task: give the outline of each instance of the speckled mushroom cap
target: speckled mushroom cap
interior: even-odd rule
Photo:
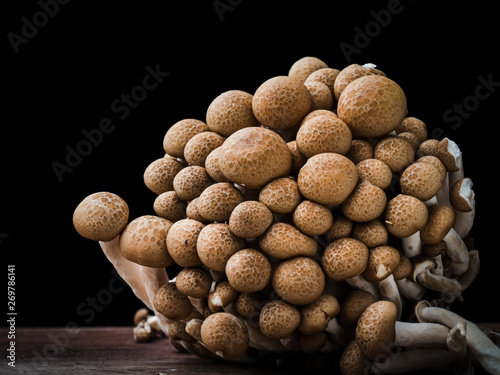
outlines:
[[[362,181],[366,181],[382,189],[386,189],[390,186],[392,179],[392,172],[390,168],[386,163],[379,159],[369,158],[362,161],[355,165],[361,182]]]
[[[369,255],[367,267],[362,274],[363,278],[368,281],[376,283],[386,278],[393,273],[400,263],[400,254],[394,247],[386,245],[382,245],[369,250]]]
[[[306,56],[294,62],[289,71],[288,76],[294,78],[303,83],[308,78],[310,74],[320,69],[328,68],[328,65],[323,61],[316,57]]]
[[[212,185],[206,188],[198,197],[197,204],[198,213],[207,220],[221,222],[228,221],[232,211],[239,204],[244,201],[243,195],[234,185],[224,182],[220,182]]]
[[[255,117],[252,110],[252,104],[253,96],[246,92],[239,90],[231,90],[223,93],[214,99],[208,108],[206,116],[206,122],[210,130],[223,136],[227,137],[236,131],[246,127],[255,126],[259,126],[259,122]]]
[[[327,110],[331,109],[333,105],[333,101],[332,94],[328,86],[323,83],[315,81],[309,81],[304,83],[310,94],[311,98],[311,110],[325,109]]]
[[[299,310],[294,306],[282,300],[274,300],[266,303],[262,308],[259,319],[259,326],[263,334],[268,337],[274,339],[280,339],[285,337],[295,331],[299,324],[301,318]]]
[[[207,124],[202,121],[194,119],[183,119],[171,126],[166,133],[163,142],[163,146],[166,153],[174,157],[184,158],[184,149],[187,142],[196,134],[209,130]]]
[[[420,144],[418,149],[416,153],[417,158],[421,158],[420,157],[429,155],[433,156],[437,156],[437,152],[439,144],[439,141],[435,139],[429,139],[424,141]]]
[[[272,223],[273,219],[273,214],[265,205],[257,201],[246,201],[239,204],[235,207],[230,216],[228,224],[232,233],[239,237],[246,238],[256,238],[263,234]]]
[[[232,303],[237,299],[239,292],[231,286],[231,285],[227,280],[223,280],[216,283],[215,287],[212,286],[208,298],[208,306],[211,312],[216,312],[221,311],[223,307],[225,307]]]
[[[356,328],[355,337],[364,356],[373,361],[381,361],[389,355],[387,348],[394,344],[395,340],[395,323],[397,316],[397,309],[395,304],[390,301],[382,300],[374,303],[368,306],[360,317]]]
[[[205,266],[215,271],[224,271],[228,259],[239,250],[243,249],[246,245],[245,240],[236,236],[231,232],[228,224],[224,223],[213,223],[205,226],[199,234],[197,242],[197,248],[198,256]]]
[[[211,222],[202,217],[199,213],[196,205],[198,198],[194,198],[194,199],[188,202],[186,209],[186,214],[187,218],[191,219],[196,220],[204,224],[208,224],[211,223]]]
[[[413,117],[405,117],[402,122],[396,129],[396,133],[399,134],[406,132],[409,132],[416,135],[420,143],[426,140],[428,134],[426,124],[421,120],[417,118]]]
[[[183,165],[175,159],[167,158],[161,158],[152,162],[146,169],[143,176],[144,182],[147,187],[156,194],[160,194],[164,192],[174,190],[173,182],[176,175],[183,169]]]
[[[360,241],[352,238],[340,238],[329,244],[326,248],[321,261],[322,267],[327,277],[335,281],[341,281],[361,274],[365,269],[367,265],[369,255],[369,251],[366,245]]]
[[[307,160],[307,158],[303,155],[299,151],[295,140],[286,143],[290,151],[292,158],[292,164],[290,172],[291,174],[296,175],[302,167],[303,167]]]
[[[267,254],[278,259],[286,259],[297,256],[312,256],[316,253],[317,247],[317,243],[315,239],[302,233],[292,225],[281,222],[276,222],[269,227],[266,231],[259,239],[259,247]]]
[[[270,210],[274,213],[281,214],[288,214],[293,212],[293,211],[300,202],[302,198],[297,184],[292,178],[283,177],[274,180],[265,185],[261,190],[259,194],[259,202],[263,203]]]
[[[412,264],[409,258],[408,258],[400,253],[400,260],[399,264],[393,272],[393,276],[395,280],[401,280],[406,278],[411,275],[412,269]]]
[[[120,234],[127,224],[129,216],[129,208],[125,201],[117,195],[109,192],[99,192],[90,195],[83,199],[76,208],[73,215],[73,224],[78,233],[85,238],[97,241],[110,241]]]
[[[354,136],[363,137],[378,137],[389,133],[394,130],[400,125],[407,113],[407,106],[405,94],[398,84],[386,77],[375,75],[370,75],[357,79],[348,85],[343,91],[339,99],[337,109],[339,118],[343,120],[350,128]]]
[[[210,131],[206,131],[195,135],[186,143],[184,150],[184,157],[187,162],[191,165],[196,165],[204,167],[206,158],[212,151],[221,146],[224,142],[225,138],[218,134],[214,132]]]
[[[330,110],[318,109],[310,112],[303,118],[300,124],[301,126],[307,121],[315,117],[324,115],[333,117],[338,118],[336,114]]]
[[[244,292],[240,292],[234,304],[234,306],[238,314],[243,318],[247,319],[250,324],[259,324],[259,317],[262,304],[265,299],[265,295],[261,292],[250,293]]]
[[[415,152],[411,144],[406,140],[400,137],[394,136],[387,136],[379,141],[375,146],[374,151],[374,158],[382,161],[390,167],[391,171],[396,173],[402,171],[414,161],[415,156]]]
[[[374,149],[371,143],[366,140],[362,139],[353,139],[350,147],[348,151],[345,155],[356,165],[362,161],[369,159],[373,159],[374,153]]]
[[[154,308],[168,319],[176,321],[186,318],[191,314],[193,308],[187,296],[179,291],[175,283],[176,282],[171,282],[158,289],[154,296],[153,303]]]
[[[219,163],[219,167],[222,173],[233,182],[244,186],[250,189],[256,189],[260,188],[273,179],[287,175],[290,171],[292,163],[292,156],[285,141],[279,135],[272,131],[261,127],[250,127],[239,130],[226,139]]]
[[[438,205],[432,205],[428,207],[429,218],[427,223],[420,231],[422,241],[426,244],[435,245],[440,243],[455,223],[455,211],[450,207],[446,205]]]
[[[240,292],[256,292],[265,288],[269,283],[271,275],[271,265],[268,259],[258,250],[247,248],[238,251],[230,257],[226,264],[225,272],[229,282],[233,288]]]
[[[203,298],[208,296],[212,282],[212,278],[209,271],[200,267],[195,268],[185,268],[178,273],[175,279],[175,283],[178,290],[189,297],[196,298]]]
[[[441,188],[442,184],[442,177],[441,173],[433,164],[426,162],[417,162],[408,166],[401,175],[400,182],[401,192],[404,194],[411,195],[423,201],[429,200],[437,194]]]
[[[157,215],[166,219],[172,222],[175,222],[182,219],[186,217],[186,205],[177,195],[176,191],[169,191],[161,194],[155,199],[153,206],[154,211]]]
[[[473,184],[471,178],[462,178],[453,184],[450,190],[450,202],[453,208],[461,212],[471,212],[475,205],[474,200],[475,194],[472,188]]]
[[[253,98],[252,108],[255,116],[261,124],[274,129],[286,129],[291,128],[299,124],[303,117],[310,111],[312,103],[310,94],[306,86],[301,82],[294,78],[286,76],[278,76],[269,79],[262,84],[256,91]]]
[[[329,322],[339,314],[340,306],[337,300],[334,296],[324,293],[317,300],[307,305],[300,307],[301,319],[298,329],[300,332],[306,335],[310,335],[324,331],[327,327]]]
[[[339,73],[335,80],[334,85],[334,95],[338,101],[339,97],[340,99],[341,94],[346,87],[352,82],[357,79],[369,75],[385,75],[384,73],[378,70],[368,67],[363,66],[358,64],[352,64],[343,68]]]
[[[376,301],[375,297],[370,293],[370,292],[358,289],[352,289],[346,296],[342,301],[340,311],[338,318],[341,325],[345,327],[355,327],[360,317],[363,312],[368,306]]]
[[[361,375],[366,374],[369,367],[369,362],[367,363],[366,359],[361,350],[356,340],[351,340],[346,346],[342,352],[339,360],[339,364],[340,370],[342,375]]]
[[[162,268],[172,265],[174,261],[168,253],[166,243],[166,239],[168,232],[172,225],[172,222],[157,216],[145,215],[137,218],[129,223],[120,236],[120,248],[123,256],[127,259],[133,262],[147,267]]]
[[[309,75],[304,82],[306,85],[310,82],[319,82],[324,84],[328,87],[330,91],[332,96],[333,102],[335,102],[335,107],[337,100],[334,93],[334,87],[335,81],[337,77],[340,72],[338,69],[332,68],[322,68],[317,70],[316,70]]]
[[[304,197],[321,204],[330,205],[338,204],[344,201],[351,193],[354,189],[358,181],[358,175],[354,163],[344,156],[336,153],[322,153],[309,158],[305,165],[299,172],[297,181],[300,191]]]
[[[416,162],[429,163],[433,165],[439,172],[441,176],[441,181],[442,181],[446,178],[446,174],[447,172],[445,167],[438,157],[430,155],[424,155],[426,156],[419,157],[416,161]]]
[[[203,264],[200,259],[197,252],[197,242],[199,234],[205,225],[195,220],[189,219],[183,219],[173,223],[167,235],[166,240],[167,249],[169,254],[175,262],[177,264],[182,267],[191,267],[200,266]]]
[[[351,146],[352,136],[351,132],[347,125],[341,120],[335,117],[326,115],[321,115],[314,117],[303,123],[297,133],[296,137],[297,147],[302,154],[308,158],[317,154],[328,152],[337,153],[344,155],[348,152]]]
[[[371,221],[363,223],[355,223],[353,227],[352,233],[352,237],[363,242],[368,248],[371,248],[385,244],[388,240],[388,231],[380,219],[376,219]]]
[[[422,201],[412,196],[401,194],[391,199],[387,204],[385,216],[385,225],[390,233],[397,237],[402,238],[410,236],[424,227],[428,219],[428,209]]]
[[[237,317],[230,313],[220,312],[208,316],[203,322],[201,328],[201,338],[204,345],[208,349],[213,353],[225,359],[229,360],[237,358],[245,354],[249,344],[248,330],[245,326]]]
[[[339,238],[350,237],[353,227],[353,222],[345,217],[339,210],[335,210],[331,212],[333,217],[331,226],[328,230],[322,237],[328,244]]]
[[[329,208],[325,206],[308,200],[304,200],[294,210],[292,218],[295,225],[300,231],[309,236],[319,236],[324,234],[331,228],[333,221],[333,215]]]
[[[224,176],[219,166],[219,161],[221,157],[223,151],[223,147],[219,147],[210,152],[205,160],[205,167],[206,171],[211,178],[216,182],[229,182],[230,180]]]
[[[181,170],[175,177],[173,181],[173,188],[179,198],[186,202],[190,201],[199,196],[212,181],[205,168],[200,166],[188,166]]]
[[[367,182],[360,182],[354,190],[340,206],[342,213],[349,219],[356,222],[365,222],[373,220],[380,216],[384,211],[387,201],[386,193],[379,187]]]
[[[458,159],[460,157],[461,153],[456,143],[447,138],[443,138],[438,144],[436,155],[442,162],[446,168],[450,172],[455,172],[459,170]]]
[[[305,305],[313,302],[319,298],[324,291],[325,283],[325,276],[320,266],[313,260],[307,257],[297,257],[283,261],[278,265],[272,278],[272,285],[279,296],[289,303],[297,305]]]

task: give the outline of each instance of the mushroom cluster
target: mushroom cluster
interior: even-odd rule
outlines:
[[[471,373],[473,364],[500,374],[500,350],[481,328],[449,311],[479,272],[479,255],[469,234],[473,224],[475,204],[471,178],[465,177],[459,145],[449,139],[429,139],[426,125],[421,119],[408,116],[406,96],[402,88],[372,64],[352,64],[338,71],[316,57],[305,57],[293,63],[287,75],[268,78],[253,94],[238,90],[227,91],[216,97],[208,107],[205,120],[182,119],[169,128],[162,143],[166,154],[148,165],[143,176],[146,187],[157,195],[152,205],[153,212],[129,221],[128,204],[115,194],[103,191],[86,197],[76,208],[73,219],[76,230],[85,237],[99,242],[106,256],[155,318],[154,325],[166,334],[175,347],[203,357],[217,357],[229,360],[254,360],[268,354],[296,353],[337,355],[342,374],[395,373],[425,368],[459,368],[460,373]],[[183,270],[167,275],[174,263]]]

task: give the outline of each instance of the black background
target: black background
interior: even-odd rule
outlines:
[[[150,1],[133,2],[115,1],[97,2],[73,0],[64,5],[15,53],[7,34],[22,35],[23,17],[30,21],[41,8],[37,1],[9,2],[10,9],[2,11],[3,109],[1,136],[0,254],[4,265],[0,273],[7,274],[7,263],[16,265],[16,302],[18,326],[60,326],[73,322],[80,326],[130,325],[135,311],[143,304],[125,287],[91,313],[87,311],[89,298],[106,297],[103,293],[114,280],[111,266],[96,243],[79,237],[72,225],[73,210],[84,197],[98,191],[111,191],[126,199],[131,211],[131,218],[154,213],[152,206],[155,195],[144,186],[142,175],[149,163],[164,155],[162,144],[164,134],[171,125],[184,118],[204,119],[209,103],[222,92],[233,89],[243,90],[253,94],[261,83],[275,75],[286,75],[291,65],[303,56],[316,56],[332,67],[341,69],[351,63],[374,63],[405,90],[410,115],[423,119],[435,139],[446,135],[457,142],[464,155],[465,175],[473,179],[477,205],[476,221],[472,234],[480,251],[482,270],[472,286],[464,292],[465,303],[454,304],[454,309],[473,321],[499,321],[500,309],[492,298],[499,295],[498,205],[498,87],[493,87],[488,98],[474,99],[481,77],[499,82],[498,31],[494,8],[451,2],[447,4],[404,0],[349,4],[332,1],[288,1],[222,0],[217,3],[234,4],[220,16],[212,2]],[[59,181],[52,167],[54,160],[64,164],[68,146],[74,149],[85,137],[81,131],[95,129],[103,118],[110,118],[116,127],[69,173],[65,173]],[[142,83],[147,67],[157,67],[170,74],[121,120],[111,108],[111,103]],[[471,109],[459,118],[445,120],[442,115],[465,101]],[[398,13],[377,22],[374,14],[394,3]],[[349,57],[343,53],[340,44],[357,48]],[[368,40],[359,36],[359,29],[372,34]],[[6,294],[2,309],[7,310]]]

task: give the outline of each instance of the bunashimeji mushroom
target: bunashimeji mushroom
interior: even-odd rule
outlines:
[[[174,157],[180,158],[184,159],[184,149],[187,142],[195,135],[209,130],[207,124],[202,121],[194,119],[183,119],[171,126],[166,133],[163,142],[163,146],[166,153]]]
[[[212,180],[203,166],[188,166],[181,170],[175,177],[173,181],[173,188],[180,199],[186,202],[190,201],[199,196],[212,182]]]
[[[290,172],[293,175],[297,175],[299,171],[307,161],[307,158],[299,152],[297,145],[295,140],[287,142],[287,145],[291,154],[292,158],[292,164]]]
[[[340,370],[342,375],[366,375],[371,367],[371,362],[363,354],[356,340],[352,340],[343,350],[339,360],[339,364]]]
[[[259,237],[259,247],[267,254],[278,259],[287,259],[298,256],[306,256],[311,257],[315,255],[317,248],[317,241],[313,238],[302,233],[292,225],[281,222],[276,222],[269,227],[264,234]]]
[[[297,305],[305,305],[313,302],[319,298],[323,292],[325,287],[325,274],[319,265],[311,258],[299,256],[291,259],[285,260],[277,266],[272,277],[272,285],[279,296],[289,303]]]
[[[408,323],[396,320],[397,312],[396,306],[390,301],[381,300],[373,303],[366,308],[359,319],[356,327],[355,338],[364,356],[374,362],[382,362],[391,356],[394,347],[420,348],[447,349],[446,341],[449,330],[446,326],[434,323]]]
[[[336,118],[338,118],[338,117],[334,112],[330,110],[318,109],[319,110],[314,110],[308,113],[302,120],[299,127],[303,125],[304,123],[313,118],[318,116],[322,116],[324,115]]]
[[[345,217],[339,210],[335,210],[331,212],[333,217],[332,220],[332,225],[322,237],[324,241],[329,244],[337,239],[346,237],[350,236],[353,229],[353,222]]]
[[[183,219],[174,223],[171,227],[167,235],[166,240],[167,249],[169,254],[175,262],[177,264],[182,267],[193,267],[200,266],[203,264],[198,255],[197,250],[197,245],[198,235],[205,226],[205,225],[196,220],[188,219]]]
[[[354,136],[359,137],[379,137],[389,133],[394,130],[400,125],[407,113],[407,108],[406,97],[402,89],[397,83],[386,77],[375,75],[369,75],[355,80],[348,85],[342,92],[338,101],[337,111],[339,118],[343,120],[350,128]]]
[[[376,219],[371,221],[362,223],[355,223],[353,227],[352,234],[352,238],[359,240],[365,244],[369,248],[371,248],[386,244],[388,240],[388,232],[386,228],[380,219]]]
[[[449,310],[443,308],[431,306],[427,301],[420,301],[415,308],[417,318],[421,322],[429,322],[438,323],[446,326],[451,329],[462,321],[466,326],[466,332],[465,334],[468,347],[474,357],[487,372],[491,374],[500,374],[500,348],[495,345],[477,325]]]
[[[259,201],[268,207],[273,213],[280,214],[290,214],[300,202],[302,198],[297,184],[292,178],[283,177],[271,181],[262,188],[259,194]]]
[[[237,236],[243,238],[256,238],[263,234],[273,221],[273,214],[264,204],[258,201],[252,201],[251,200],[242,202],[235,207],[230,216],[228,222],[231,232]]]
[[[420,143],[417,136],[414,134],[410,132],[404,132],[397,134],[397,136],[406,140],[411,144],[415,152],[416,150],[417,152]]]
[[[187,295],[180,292],[176,286],[175,282],[171,282],[158,289],[153,300],[153,304],[156,310],[168,319],[175,320],[181,320],[186,318],[192,314],[193,307]]]
[[[196,204],[198,212],[201,216],[210,221],[223,222],[228,221],[232,211],[239,204],[244,201],[244,196],[234,185],[224,182],[220,182],[207,187],[199,196]]]
[[[218,134],[212,131],[208,131],[197,134],[190,139],[186,144],[184,150],[184,160],[191,165],[196,165],[204,167],[206,158],[212,151],[220,146],[225,142],[225,138]]]
[[[228,137],[224,143],[223,148],[219,162],[219,167],[224,176],[233,182],[244,186],[249,189],[257,189],[262,187],[275,178],[286,176],[290,171],[292,163],[292,156],[285,141],[277,134],[271,130],[260,127],[249,127],[239,130]]]
[[[335,81],[337,77],[340,72],[338,69],[332,68],[325,68],[327,67],[316,70],[308,75],[304,83],[306,85],[311,82],[318,82],[326,85],[330,91],[332,97],[333,105],[332,105],[335,109],[337,102],[334,92],[334,87]]]
[[[224,148],[218,147],[210,152],[210,153],[205,160],[205,167],[206,171],[211,178],[216,182],[229,182],[230,180],[223,175],[220,169],[219,164],[219,160]]]
[[[396,129],[396,134],[400,134],[405,132],[409,132],[416,135],[420,143],[426,141],[428,133],[426,124],[421,120],[417,118],[413,117],[406,117],[402,122]]]
[[[415,158],[415,151],[408,141],[400,137],[389,135],[379,140],[376,144],[374,150],[374,158],[382,161],[389,166],[392,172],[397,173],[401,172],[413,162]]]
[[[229,282],[233,288],[240,292],[256,292],[265,288],[269,283],[271,275],[271,265],[268,259],[260,251],[253,249],[242,249],[232,255],[226,263],[225,272]]]
[[[300,307],[301,320],[298,329],[302,334],[310,335],[324,331],[327,327],[329,322],[339,314],[340,310],[340,306],[337,300],[334,296],[324,293],[315,301],[309,304]]]
[[[385,216],[385,224],[389,232],[395,236],[400,238],[404,238],[412,235],[424,227],[428,219],[428,210],[424,203],[418,199],[412,196],[401,194],[390,200],[387,204]]]
[[[364,182],[368,182],[384,190],[390,186],[392,179],[392,172],[389,166],[384,162],[380,160],[372,158],[368,158],[363,160],[356,164],[356,168],[358,172],[360,181]]]
[[[459,276],[463,274],[467,270],[469,257],[468,254],[468,250],[466,245],[458,233],[452,228],[447,232],[447,233],[443,240],[446,244],[446,252],[447,256],[451,259],[451,264],[446,271],[447,275],[454,276]]]
[[[300,191],[304,197],[321,204],[330,205],[335,205],[343,202],[351,193],[354,189],[358,181],[358,175],[354,163],[344,156],[336,153],[322,153],[314,156],[308,159],[306,163],[299,172],[297,182]]]
[[[339,323],[344,327],[355,327],[361,315],[366,308],[373,303],[376,302],[375,297],[370,293],[366,291],[358,289],[354,289],[349,292],[341,302],[340,311],[338,317]]]
[[[450,203],[455,210],[456,218],[454,228],[461,238],[465,238],[471,229],[474,221],[475,213],[475,195],[472,189],[473,184],[471,178],[462,178],[456,182],[450,189]]]
[[[220,282],[213,283],[208,297],[208,306],[211,312],[218,312],[231,304],[238,298],[239,292],[234,288],[231,285],[227,280],[219,281]]]
[[[413,196],[423,201],[427,201],[436,195],[442,187],[442,176],[439,170],[431,164],[429,163],[416,162],[405,168],[401,175],[400,181],[401,193]]]
[[[357,165],[359,163],[364,160],[372,159],[374,155],[374,149],[371,143],[366,140],[362,139],[354,139],[351,141],[351,145],[348,152],[345,155]]]
[[[261,310],[259,318],[259,325],[260,329],[265,336],[274,339],[282,339],[289,335],[296,330],[300,322],[301,316],[299,310],[293,305],[282,300],[275,300],[266,303]]]
[[[416,301],[421,299],[427,291],[425,287],[418,282],[411,281],[409,277],[411,274],[413,269],[413,265],[409,258],[401,254],[400,255],[401,260],[399,264],[392,274],[393,276],[399,291],[403,296],[411,300]]]
[[[310,94],[311,98],[311,110],[325,109],[328,110],[332,108],[333,104],[333,99],[332,94],[328,86],[320,82],[309,81],[304,83]]]
[[[203,343],[211,352],[224,359],[230,360],[235,359],[243,355],[247,351],[249,343],[248,331],[244,324],[235,316],[228,313],[223,312],[213,314],[206,318],[201,325],[201,339]]]
[[[153,206],[154,211],[157,215],[166,219],[173,223],[185,218],[186,218],[186,205],[177,195],[176,191],[170,191],[160,194],[155,200]]]
[[[173,183],[175,176],[185,167],[180,162],[174,159],[166,158],[161,158],[152,162],[146,169],[143,176],[144,182],[148,189],[159,195],[164,192],[174,190]]]
[[[245,319],[249,324],[257,326],[258,325],[260,312],[265,296],[262,292],[253,292],[255,293],[240,292],[234,304],[234,306],[238,315]]]
[[[289,77],[292,77],[303,83],[307,79],[309,75],[318,70],[328,68],[327,64],[319,58],[310,56],[306,56],[294,62],[289,71],[288,74]]]
[[[209,271],[200,267],[195,268],[185,268],[179,272],[175,279],[175,283],[179,291],[189,297],[196,298],[203,298],[208,296],[212,283],[212,278]]]
[[[420,231],[421,238],[424,244],[435,245],[441,242],[453,226],[455,222],[455,215],[454,211],[451,207],[442,205],[433,205],[428,207],[429,216],[428,221],[424,227]]]
[[[204,224],[207,224],[212,223],[208,220],[207,220],[200,215],[197,208],[196,203],[198,199],[199,198],[195,198],[192,200],[188,202],[186,209],[186,214],[187,218],[198,221]]]
[[[345,217],[355,222],[367,222],[378,218],[383,212],[386,206],[387,200],[385,192],[379,187],[367,182],[360,182],[353,191],[340,206],[340,208]]]
[[[252,110],[252,104],[253,96],[246,92],[239,90],[230,90],[221,94],[213,100],[207,110],[206,117],[206,122],[210,130],[219,134],[222,136],[227,137],[239,130],[246,127],[259,126],[259,122],[255,117]]]
[[[325,206],[308,200],[304,200],[294,210],[292,219],[296,227],[303,233],[310,236],[320,236],[327,232],[329,228],[331,228],[333,220],[332,212]]]
[[[372,68],[369,64],[363,65],[355,64],[351,64],[341,70],[335,80],[334,85],[334,95],[338,101],[343,91],[350,83],[359,78],[369,75],[378,75],[385,76],[385,74],[379,70]]]

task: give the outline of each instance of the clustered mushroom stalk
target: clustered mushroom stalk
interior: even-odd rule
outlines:
[[[440,294],[438,302],[451,306],[473,282],[480,269],[479,254],[469,236],[475,216],[475,200],[471,179],[465,176],[462,154],[457,144],[446,137],[441,141],[429,139],[425,122],[408,114],[407,98],[402,88],[372,64],[352,64],[338,71],[316,57],[305,57],[293,63],[288,74],[269,78],[251,94],[237,89],[223,92],[210,103],[204,120],[186,118],[175,123],[164,134],[162,156],[150,163],[143,173],[144,184],[155,197],[152,207],[155,214],[139,216],[129,222],[129,208],[122,198],[106,191],[89,195],[76,208],[73,219],[76,230],[84,237],[99,242],[106,257],[147,308],[135,324],[134,334],[137,341],[148,341],[161,330],[175,347],[205,358],[216,357],[231,361],[257,360],[262,354],[296,352],[309,354],[342,352],[340,368],[343,375],[366,371],[394,373],[432,368],[445,370],[453,366],[463,373],[470,373],[476,359],[487,371],[498,371],[495,347],[470,322],[420,304],[420,323],[406,322],[405,308],[425,298],[427,293]],[[182,269],[170,279],[167,273],[174,264]]]

